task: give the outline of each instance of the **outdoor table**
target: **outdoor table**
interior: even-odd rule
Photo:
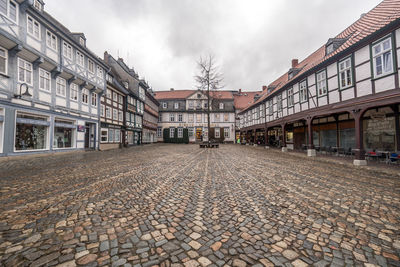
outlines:
[[[390,156],[391,152],[389,151],[376,151],[377,154],[379,153],[385,156],[385,160],[384,160],[386,164],[389,164],[390,158]],[[379,155],[377,155],[378,158]]]

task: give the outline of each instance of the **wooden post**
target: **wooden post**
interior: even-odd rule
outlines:
[[[253,143],[254,145],[257,144],[257,138],[256,133],[256,129],[253,130],[254,134]]]
[[[393,105],[392,108],[394,112],[395,122],[395,129],[396,147],[396,151],[400,151],[400,132],[399,111],[398,105]]]
[[[314,149],[313,138],[313,132],[312,125],[313,117],[307,117],[308,134],[308,149]]]
[[[336,124],[336,147],[340,147],[340,142],[339,144],[340,139],[339,132],[339,118],[338,118],[339,116],[338,115],[334,115],[334,117]]]
[[[363,132],[362,117],[364,112],[363,111],[359,109],[354,109],[356,110],[352,110],[352,112],[355,122],[355,133],[356,145],[355,156],[354,165],[366,165],[365,154],[363,143]]]
[[[282,131],[282,152],[287,152],[286,141],[286,125],[284,122],[282,125],[281,123]]]

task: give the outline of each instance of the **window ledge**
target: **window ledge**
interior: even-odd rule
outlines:
[[[383,75],[371,78],[371,81],[379,80],[380,79],[385,78],[392,75],[397,74],[397,71],[393,71],[393,72]]]

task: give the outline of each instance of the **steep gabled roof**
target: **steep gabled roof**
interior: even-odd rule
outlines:
[[[244,109],[244,111],[261,102],[266,99],[270,95],[278,91],[309,70],[315,67],[363,40],[384,27],[395,21],[399,21],[400,17],[400,0],[384,0],[374,8],[364,15],[359,19],[333,38],[342,38],[347,40],[332,53],[326,55],[325,50],[325,44],[302,61],[295,67],[301,69],[289,82],[288,79],[288,73],[285,73],[269,85],[274,85],[277,87],[271,92],[265,91],[258,101]]]
[[[199,90],[171,90],[169,91],[158,91],[154,92],[155,97],[158,101],[163,99],[165,100],[170,99],[185,99],[187,98],[198,91]],[[218,90],[216,91],[212,91],[210,95],[214,98],[217,99],[227,99],[225,100],[233,99],[233,93],[232,91],[222,90]]]
[[[262,91],[258,91],[254,92],[242,92],[234,95],[234,103],[235,109],[240,110],[244,109],[245,108],[254,103],[254,98],[256,94],[261,95],[262,93]]]

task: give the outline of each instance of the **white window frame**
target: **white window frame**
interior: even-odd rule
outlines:
[[[178,138],[183,138],[183,128],[178,128]]]
[[[389,36],[385,38],[372,45],[373,69],[374,78],[377,78],[391,74],[394,72],[394,65],[392,37],[390,36]],[[379,74],[377,69],[378,65],[377,61],[380,60],[381,62],[381,73]],[[385,68],[385,64],[390,60],[390,69]],[[390,46],[386,48],[385,49],[384,45],[386,43]],[[386,60],[385,59],[385,55],[386,57],[387,55]],[[379,51],[376,50],[379,49]]]
[[[219,108],[220,110],[224,109],[224,103],[219,103]]]
[[[97,77],[102,78],[104,77],[103,70],[100,66],[97,66]],[[111,81],[112,83],[112,79],[111,77]]]
[[[34,84],[33,83],[33,68],[32,63],[29,62],[21,58],[18,58],[18,81],[22,83],[26,83],[30,85]],[[23,71],[24,75],[23,80],[21,77],[21,70]],[[30,83],[27,78],[29,76],[30,78]],[[21,66],[22,64],[23,62],[23,66]],[[27,75],[28,73],[29,75]]]
[[[169,128],[170,132],[169,131],[169,136],[170,138],[174,138],[175,130],[175,128],[171,128],[173,127]]]
[[[71,83],[70,86],[70,100],[73,101],[78,101],[79,88],[77,84],[73,83]]]
[[[321,71],[316,73],[316,78],[317,92],[318,96],[325,96],[327,93],[327,82],[326,69],[325,69]]]
[[[220,128],[215,128],[215,138],[220,138]]]
[[[170,117],[169,115],[170,119],[169,121],[171,122],[175,122],[175,114],[174,113],[170,113]]]
[[[16,23],[18,23],[18,19],[20,17],[18,16],[19,12],[19,6],[16,1],[10,0],[6,1],[6,13],[4,13],[0,12],[5,15],[7,18]],[[14,6],[15,4],[15,19],[12,18],[10,12],[11,14],[11,8],[10,6],[11,2]]]
[[[183,114],[179,113],[178,116],[178,122],[183,122]]]
[[[167,108],[167,104],[168,103],[164,102],[162,104],[163,109],[166,109]]]
[[[174,109],[179,109],[179,104],[180,103],[176,102],[174,104]]]
[[[46,46],[51,49],[55,51],[58,51],[58,47],[57,36],[50,31],[48,30],[46,30]]]
[[[34,0],[34,5],[33,5],[37,10],[42,11],[43,7],[41,3],[37,0]]]
[[[101,128],[100,133],[100,142],[103,143],[108,143],[108,128]],[[102,140],[104,136],[105,138],[106,136],[106,140],[104,141]],[[103,132],[107,133],[104,135]]]
[[[287,98],[288,100],[288,107],[293,107],[294,105],[294,91],[292,86],[291,88],[289,88],[287,92],[288,96]]]
[[[51,76],[50,72],[47,71],[41,68],[39,68],[39,89],[48,92],[50,92],[51,88]],[[42,85],[42,79],[43,81],[43,88]],[[48,82],[46,87],[46,81]]]
[[[58,77],[56,79],[56,95],[59,96],[65,97],[66,95],[66,80],[64,78]]]
[[[274,111],[273,106],[273,99],[271,99],[268,101],[269,115],[273,115]]]
[[[118,110],[113,108],[112,111],[112,119],[117,121],[118,119]]]
[[[112,108],[108,106],[106,106],[105,109],[105,117],[108,119],[112,119],[112,110],[111,110]]]
[[[299,83],[299,97],[300,103],[302,103],[307,102],[308,98],[308,91],[307,84],[307,80],[304,80]]]
[[[230,136],[230,129],[227,127],[225,127],[224,130],[224,138],[229,138]]]
[[[81,99],[82,104],[87,105],[89,104],[89,90],[87,88],[83,88],[82,91],[82,101]]]
[[[278,96],[277,94],[277,111],[280,112],[283,110],[282,95],[283,94],[279,94]]]
[[[100,105],[100,115],[101,117],[105,117],[105,105],[101,104]]]
[[[189,123],[193,123],[194,121],[194,115],[195,114],[192,113],[188,114],[188,121]]]
[[[96,107],[97,107],[97,93],[93,92],[91,95],[91,106]]]
[[[4,68],[5,70],[4,72],[0,72],[2,74],[7,75],[8,71],[8,50],[0,46],[0,51],[1,49],[4,53],[4,57],[3,55],[0,55],[0,58],[4,59],[4,64],[5,64]]]
[[[162,138],[162,134],[163,130],[161,127],[158,127],[157,130],[157,138]]]
[[[73,53],[72,55],[73,50],[71,45],[68,43],[64,41],[63,42],[63,55],[64,57],[69,59],[72,60],[72,57]]]
[[[77,65],[82,66],[80,67],[84,67],[84,54],[81,52],[77,50],[76,53],[76,61]]]
[[[352,61],[352,57],[350,56],[338,62],[338,70],[339,84],[339,88],[341,89],[345,89],[349,87],[353,86],[353,76]],[[345,83],[343,86],[342,81],[342,76],[343,74]],[[350,77],[350,82],[348,82],[348,81]],[[348,67],[347,65],[348,62]]]
[[[39,22],[29,15],[27,13],[27,33],[34,38],[40,41],[41,39],[41,26]],[[32,27],[30,31],[30,22],[32,23]]]
[[[88,59],[88,71],[92,74],[94,74],[95,69],[95,65],[93,61],[90,59]]]
[[[122,122],[123,120],[123,114],[122,110],[118,110],[118,120]]]

